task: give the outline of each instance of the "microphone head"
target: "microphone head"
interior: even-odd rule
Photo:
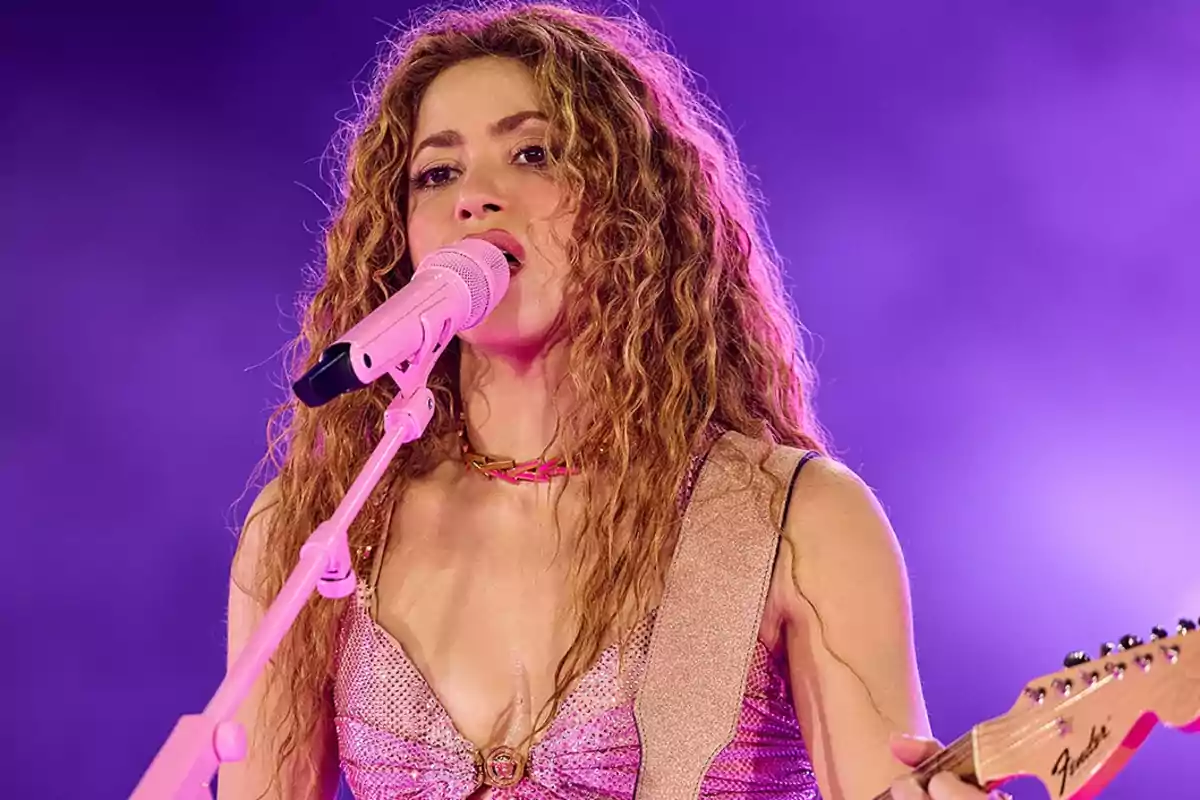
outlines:
[[[469,238],[449,246],[438,249],[422,260],[415,268],[415,273],[435,267],[456,273],[464,282],[470,295],[470,308],[462,327],[468,329],[478,324],[498,305],[508,288],[510,277],[510,267],[502,250],[489,242],[476,238]]]

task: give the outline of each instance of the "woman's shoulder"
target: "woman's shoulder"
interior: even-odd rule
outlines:
[[[897,624],[909,618],[910,606],[907,570],[899,541],[875,492],[857,472],[831,456],[811,459],[795,477],[783,522],[779,565],[791,580],[785,582],[787,606],[804,616],[816,606],[831,628],[850,630],[862,614],[886,618]]]
[[[898,554],[899,550],[896,538],[886,514],[874,491],[858,473],[835,458],[824,456],[809,459],[795,475],[782,525],[784,538],[798,551],[814,557],[844,556],[848,551],[889,560]]]
[[[762,468],[776,484],[783,482],[784,492],[782,506],[773,504],[771,515],[780,526],[783,538],[793,553],[802,554],[812,563],[851,575],[876,569],[893,570],[900,554],[896,538],[889,521],[874,491],[858,473],[834,456],[809,448],[774,444],[733,431],[725,431],[710,454],[734,467],[727,479],[739,483],[746,469]]]
[[[275,509],[282,497],[279,478],[276,476],[268,481],[258,492],[246,514],[242,527],[232,565],[232,581],[245,591],[256,584],[255,572],[265,546],[271,518]]]

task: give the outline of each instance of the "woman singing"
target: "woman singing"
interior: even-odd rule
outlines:
[[[651,775],[640,718],[664,707],[637,693],[659,668],[689,679],[711,668],[705,651],[660,665],[649,659],[669,582],[683,614],[689,600],[746,587],[740,567],[705,553],[738,553],[754,519],[771,520],[771,544],[743,672],[726,681],[739,705],[728,739],[695,780],[701,796],[867,800],[890,788],[898,800],[984,798],[984,793],[943,772],[921,789],[909,769],[934,751],[915,663],[905,566],[889,523],[863,481],[827,455],[810,405],[810,373],[781,286],[780,271],[730,136],[681,65],[637,19],[586,15],[561,7],[516,5],[440,14],[408,33],[384,59],[361,117],[347,132],[341,204],[327,234],[324,275],[307,304],[293,366],[302,371],[346,330],[406,284],[424,256],[468,237],[484,237],[508,254],[512,284],[493,313],[441,355],[430,381],[437,409],[424,437],[403,449],[349,533],[361,584],[352,599],[309,603],[240,714],[251,739],[248,759],[221,767],[220,800],[331,798],[341,769],[356,798],[630,798]],[[395,386],[383,381],[317,409],[287,403],[275,417],[279,470],[252,507],[235,559],[229,611],[229,653],[235,657],[295,563],[304,540],[333,510],[376,442]],[[697,530],[695,563],[729,579],[727,591],[708,584],[689,594],[685,572],[672,572],[682,530]],[[723,513],[722,498],[750,485],[770,487],[748,513]],[[707,697],[694,697],[695,714],[664,728],[667,736],[700,737]],[[697,643],[720,628],[720,612],[690,627]],[[701,511],[692,505],[701,488],[713,501]],[[672,645],[687,653],[688,628]]]

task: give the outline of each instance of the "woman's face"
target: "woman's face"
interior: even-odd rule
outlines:
[[[547,170],[548,127],[531,73],[521,62],[482,56],[447,68],[430,84],[420,101],[409,161],[408,243],[414,265],[437,249],[467,237],[503,231],[515,239],[519,265],[514,269],[509,289],[495,310],[480,324],[460,335],[471,346],[500,353],[535,355],[553,343],[561,310],[568,266],[564,246],[571,234],[576,213],[565,208],[564,192]]]

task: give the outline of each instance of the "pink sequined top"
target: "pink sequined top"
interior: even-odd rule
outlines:
[[[357,800],[394,800],[398,798],[461,800],[490,790],[489,800],[633,800],[642,755],[633,705],[648,661],[655,616],[651,615],[634,629],[622,653],[616,644],[605,650],[564,699],[555,718],[529,752],[518,781],[505,787],[485,779],[485,770],[496,765],[463,736],[399,642],[374,620],[367,597],[369,589],[357,592],[342,621],[337,645],[334,690],[335,720],[342,773]],[[753,796],[758,800],[822,800],[794,710],[785,655],[773,653],[758,640],[751,660],[735,736],[711,764],[701,785],[701,797],[722,796],[731,800]],[[683,510],[689,503],[704,457],[694,456],[676,501]],[[713,428],[709,442],[715,441],[725,429]],[[810,452],[799,461],[798,470],[816,453]]]
[[[459,732],[434,693],[399,645],[372,617],[361,592],[347,610],[339,635],[334,700],[341,768],[356,800],[427,798],[431,800],[463,800],[483,787],[482,757]],[[635,628],[621,665],[616,645],[606,650],[566,697],[557,716],[529,752],[523,777],[511,787],[491,787],[495,800],[584,800],[633,797],[641,757],[633,703],[646,662],[653,625],[652,616]],[[818,788],[792,704],[784,656],[774,656],[759,641],[750,669],[737,731],[732,741],[715,759],[702,784],[701,796],[754,797],[764,800],[819,800]]]

